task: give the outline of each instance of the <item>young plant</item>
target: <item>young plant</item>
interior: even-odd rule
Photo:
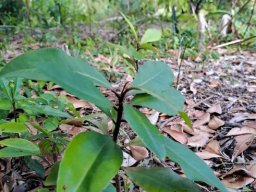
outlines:
[[[118,177],[118,173],[123,159],[121,147],[117,144],[120,127],[123,122],[127,122],[148,149],[162,161],[167,157],[173,161],[179,164],[188,178],[182,178],[170,169],[165,167],[143,168],[144,167],[122,168],[133,182],[145,190],[150,192],[161,191],[165,192],[176,191],[191,191],[198,192],[202,190],[192,181],[200,181],[215,187],[224,192],[228,191],[208,166],[196,155],[186,147],[178,143],[163,135],[155,125],[151,124],[147,117],[134,106],[148,107],[170,115],[174,115],[179,114],[188,122],[186,114],[182,111],[184,100],[183,96],[176,90],[170,86],[173,81],[173,75],[168,65],[161,62],[149,61],[140,66],[137,74],[134,80],[131,84],[125,84],[121,92],[117,92],[104,77],[104,76],[89,65],[86,61],[69,56],[60,50],[51,48],[46,48],[33,51],[31,51],[12,60],[0,73],[0,77],[12,78],[13,77],[21,77],[29,79],[51,81],[59,85],[67,91],[76,96],[86,100],[94,104],[104,112],[113,122],[115,126],[112,137],[92,131],[83,132],[74,137],[67,147],[59,166],[57,177],[57,191],[80,192],[121,191],[120,181]],[[99,91],[98,86],[105,87],[115,93],[118,101],[116,106],[112,103]],[[115,187],[111,184],[111,180],[116,175]],[[127,98],[128,93],[133,96],[130,102]]]
[[[138,67],[139,61],[140,60],[145,58],[145,55],[143,51],[147,51],[149,50],[155,52],[156,52],[157,49],[151,43],[159,41],[161,38],[162,34],[160,30],[152,28],[147,29],[140,39],[139,38],[134,25],[131,22],[122,12],[121,14],[122,16],[128,25],[130,29],[134,39],[132,42],[134,42],[133,44],[129,44],[126,46],[120,46],[116,45],[113,47],[116,47],[120,52],[123,58],[129,62],[133,67],[136,71],[138,71]]]

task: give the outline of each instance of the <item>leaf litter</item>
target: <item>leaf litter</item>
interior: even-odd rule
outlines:
[[[165,134],[178,142],[186,145],[191,149],[211,167],[228,188],[241,190],[246,186],[252,191],[256,191],[256,154],[255,150],[256,146],[255,138],[256,132],[256,61],[256,54],[246,51],[233,54],[225,50],[225,53],[217,60],[198,61],[186,60],[181,67],[180,81],[178,88],[186,98],[186,104],[185,109],[193,123],[193,129],[189,128],[178,116],[174,118],[145,108],[141,109],[148,117],[152,123],[156,124],[161,130]],[[32,177],[40,184],[42,179],[36,174],[31,172],[26,166],[24,162],[15,163],[11,162],[7,159],[1,159],[0,164],[1,170],[0,175],[2,179],[2,186],[6,191],[24,187],[24,183],[19,186],[17,183],[25,180],[28,184]],[[124,148],[124,159],[123,166],[131,166],[138,163],[150,166],[160,163],[165,166],[170,166],[174,170],[182,175],[182,170],[175,164],[167,159],[163,162],[153,158],[152,155],[145,147],[134,144]],[[81,115],[99,111],[96,107],[84,101],[79,100],[73,96],[66,93],[56,85],[44,91],[54,91],[66,96],[76,109],[79,110]],[[60,125],[59,131],[67,134],[71,137],[84,130],[85,121],[79,121],[79,124],[73,123],[64,123]],[[115,67],[115,73],[120,73],[120,79],[115,79],[114,85],[117,89],[123,85],[127,79],[132,80],[131,76],[126,74],[121,67]],[[120,140],[124,142],[125,139],[133,140],[136,136],[129,128],[123,125]],[[161,58],[161,60],[169,63],[177,78],[178,71],[176,55],[170,58]],[[94,59],[94,63],[101,62],[107,64],[111,63],[112,57],[101,55],[97,55]],[[22,53],[19,49],[12,51],[7,51],[5,55],[5,60],[9,60],[14,57]],[[103,93],[114,101],[116,97],[109,91],[103,89]],[[104,69],[107,72],[114,72],[109,66]],[[31,45],[33,49],[37,49],[38,45]],[[170,54],[176,51],[170,50]],[[46,170],[48,165],[44,165]],[[123,134],[127,131],[127,135]]]

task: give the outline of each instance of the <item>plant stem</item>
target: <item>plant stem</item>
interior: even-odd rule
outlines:
[[[178,74],[176,84],[176,86],[174,87],[178,88],[178,86],[180,78],[180,73],[181,67],[183,62],[186,49],[186,45],[182,50],[180,58],[181,60],[180,65],[179,63]]]
[[[128,84],[129,83],[126,83],[123,88],[120,94],[119,94],[114,91],[113,91],[117,97],[118,99],[117,117],[116,121],[114,121],[115,125],[114,131],[113,134],[113,139],[115,143],[117,143],[118,135],[120,130],[121,122],[122,124],[123,109],[123,105],[126,93],[132,89],[133,88],[126,88]],[[119,174],[118,173],[115,177],[116,186],[116,190],[117,192],[121,192],[121,187]]]

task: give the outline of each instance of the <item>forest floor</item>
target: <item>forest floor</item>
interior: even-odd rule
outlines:
[[[181,91],[186,100],[185,109],[193,123],[193,129],[189,128],[179,117],[172,117],[144,108],[140,109],[148,116],[152,123],[156,124],[162,132],[171,138],[189,147],[213,169],[215,173],[224,183],[229,188],[247,191],[256,191],[256,78],[256,53],[245,51],[223,49],[219,49],[220,58],[216,60],[211,60],[201,61],[200,57],[193,61],[189,59],[183,60],[180,71],[177,89]],[[0,159],[0,179],[1,177],[0,187],[4,191],[36,191],[38,185],[42,186],[43,179],[23,165],[21,159],[14,159]],[[133,146],[126,149],[125,161],[122,166],[131,166],[135,164],[149,165],[160,164],[170,167],[178,173],[183,174],[182,170],[174,163],[169,161],[160,162],[149,154],[146,148],[137,146]],[[125,82],[133,79],[129,74],[123,73],[122,66],[118,66],[114,69],[109,67],[112,58],[108,55],[97,55],[93,57],[94,66],[99,62],[105,64],[105,71],[111,71],[121,75],[114,84],[117,88]],[[46,90],[45,91],[54,91],[67,96],[69,100],[81,114],[90,111],[97,111],[98,109],[85,101],[81,101],[55,86],[56,89]],[[6,62],[22,53],[21,46],[22,39],[16,38],[9,46],[12,50],[0,50],[0,52]],[[169,50],[166,55],[172,56],[158,59],[169,64],[177,80],[179,68],[177,62],[178,54],[178,50]],[[81,123],[65,124],[60,125],[58,131],[66,133],[71,137],[83,131],[84,122]],[[29,44],[29,48],[36,49],[40,47],[40,43]],[[122,127],[127,130],[130,138],[134,138],[134,135],[128,127]],[[121,143],[126,143],[125,135],[121,133]],[[116,99],[109,92],[104,93],[113,100]],[[61,44],[49,44],[48,46],[61,47]],[[214,191],[202,185],[199,185],[207,191]],[[107,125],[111,126],[110,120]]]

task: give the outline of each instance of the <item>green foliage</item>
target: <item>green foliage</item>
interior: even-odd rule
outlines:
[[[145,190],[149,192],[178,192],[176,191],[183,192],[191,192],[189,191],[197,192],[201,192],[200,188],[194,183],[188,179],[187,178],[183,178],[168,168],[158,167],[150,168],[132,167],[134,168],[129,168],[125,169],[130,178],[137,184],[143,188]]]
[[[124,105],[124,117],[138,136],[140,137],[145,145],[146,146],[159,157],[162,159],[166,156],[166,152],[164,146],[163,140],[159,130],[153,125],[150,122],[142,113],[132,107],[128,105]]]
[[[135,88],[142,90],[145,93],[136,94],[132,101],[134,104],[152,108],[167,114],[171,115],[175,115],[181,111],[182,111],[182,107],[184,103],[184,99],[182,95],[176,90],[170,86],[173,80],[173,75],[170,69],[165,63],[159,62],[149,61],[144,64],[139,70],[138,74],[135,78],[132,84]]]
[[[64,156],[60,164],[58,181],[57,184],[57,192],[64,191],[71,192],[75,191],[80,192],[86,191],[90,192],[101,191],[107,186],[109,181],[117,174],[122,162],[122,152],[109,136],[102,135],[98,133],[94,132],[89,132],[85,133],[82,133],[76,136],[69,144],[64,154]],[[76,158],[79,157],[79,160]]]
[[[139,67],[138,73],[135,77],[134,81],[129,85],[125,85],[120,93],[116,92],[102,74],[98,72],[85,61],[65,55],[63,52],[57,49],[46,48],[29,52],[13,60],[7,65],[3,69],[0,73],[1,77],[9,78],[20,77],[37,80],[43,80],[52,81],[76,96],[93,103],[101,109],[105,114],[111,118],[115,126],[113,133],[113,141],[108,135],[104,135],[93,131],[78,134],[69,144],[60,163],[60,167],[54,167],[51,173],[47,179],[49,185],[57,183],[57,191],[116,191],[110,183],[111,179],[117,174],[121,164],[122,158],[122,153],[120,148],[115,142],[117,141],[121,123],[124,118],[139,137],[145,146],[153,152],[158,158],[163,159],[167,157],[176,162],[181,166],[186,174],[191,180],[200,181],[216,187],[223,192],[227,190],[205,163],[191,151],[184,146],[177,143],[162,135],[157,127],[151,124],[145,115],[131,105],[135,104],[152,108],[171,115],[175,115],[180,114],[183,119],[189,124],[188,116],[182,111],[184,100],[183,96],[171,86],[173,79],[173,75],[167,64],[160,62],[150,61]],[[35,137],[42,139],[38,146],[22,138],[11,138],[0,142],[7,147],[0,150],[3,157],[35,155],[47,154],[50,151],[53,155],[54,162],[58,161],[55,154],[60,152],[61,146],[66,143],[52,131],[57,127],[58,120],[53,118],[45,122],[45,128],[34,124],[34,128],[41,132],[42,138],[39,134]],[[155,178],[155,173],[160,173],[166,175],[165,184],[174,179],[179,183],[171,186],[173,191],[192,187],[196,190],[199,190],[193,182],[181,178],[175,174],[163,168],[159,168],[152,171],[141,169],[131,169],[127,173],[136,183],[147,190],[166,191],[168,186],[158,185],[160,178]],[[14,101],[20,99],[19,93],[20,85],[19,80],[15,83],[4,80],[2,88],[6,96],[14,105],[14,111],[19,102]],[[101,86],[109,89],[117,95],[118,103],[117,107],[113,104],[98,90],[96,86]],[[107,123],[98,124],[102,133],[107,134]],[[126,101],[127,92],[131,92],[134,96],[131,102]],[[43,95],[39,100],[45,99],[51,102],[51,96],[47,95]],[[144,42],[148,42],[152,41],[150,35],[146,35]],[[15,129],[13,132],[17,132],[22,135],[24,130]],[[155,182],[150,182],[151,178],[142,175],[148,175],[156,180]],[[17,141],[25,143],[21,146],[18,146]],[[56,116],[67,117],[62,114],[58,113]],[[26,138],[31,139],[34,137],[26,135]],[[55,113],[48,113],[48,115],[55,116]],[[43,112],[47,113],[47,109]]]
[[[217,187],[220,191],[224,192],[228,192],[227,191],[224,185],[218,179],[214,174],[210,168],[196,155],[190,150],[182,145],[170,139],[166,138],[164,138],[164,140],[166,148],[166,153],[169,158],[175,162],[176,162],[181,166],[188,178],[194,181],[202,181],[210,185]]]
[[[5,139],[1,141],[0,140],[0,145],[6,146],[6,147],[0,150],[0,156],[1,158],[12,157],[28,156],[33,155],[39,155],[40,153],[39,147],[31,142],[27,140],[18,138],[8,138],[10,139]]]

